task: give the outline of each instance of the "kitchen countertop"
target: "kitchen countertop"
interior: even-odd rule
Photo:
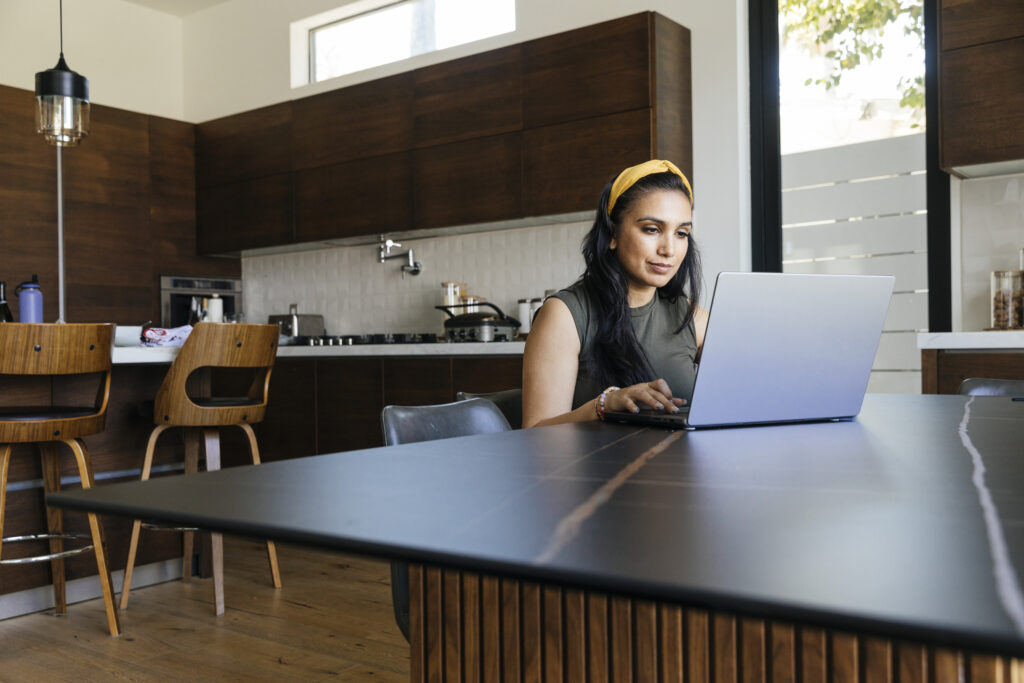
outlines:
[[[1024,330],[1019,331],[982,331],[939,333],[918,333],[917,338],[917,345],[919,349],[960,349],[985,350],[1024,350]]]
[[[277,358],[290,358],[412,356],[522,356],[526,342],[452,343],[443,343],[362,345],[344,346],[281,346],[278,350]],[[114,365],[139,364],[160,364],[173,362],[179,348],[137,347],[114,347],[113,360]]]

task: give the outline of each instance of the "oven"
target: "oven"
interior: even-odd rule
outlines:
[[[160,279],[161,291],[161,327],[172,328],[188,324],[193,310],[201,308],[203,299],[207,299],[216,294],[223,300],[223,312],[225,320],[231,320],[242,311],[241,278],[206,278],[186,276],[170,276],[162,275]]]

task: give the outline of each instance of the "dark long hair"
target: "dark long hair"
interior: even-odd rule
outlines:
[[[607,210],[613,179],[603,188],[594,224],[584,238],[582,251],[586,266],[581,281],[597,312],[597,332],[594,341],[594,372],[600,384],[628,386],[654,379],[652,369],[645,353],[637,340],[632,324],[628,300],[628,285],[625,272],[616,254],[609,246],[616,235],[623,215],[636,200],[655,190],[673,190],[682,192],[692,201],[692,197],[676,174],[664,172],[644,176],[618,198],[610,217]],[[691,234],[686,255],[678,271],[669,283],[658,289],[657,296],[675,303],[679,297],[685,297],[691,302],[681,326],[674,333],[679,333],[691,323],[700,293],[702,280],[699,250]]]

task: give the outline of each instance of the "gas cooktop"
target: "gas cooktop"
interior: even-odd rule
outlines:
[[[375,344],[399,344],[422,343],[437,343],[438,335],[434,333],[380,333],[382,334],[302,336],[295,337],[292,345],[309,346],[345,346]]]

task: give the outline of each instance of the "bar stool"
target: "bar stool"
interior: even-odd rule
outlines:
[[[110,386],[111,352],[114,326],[110,324],[50,324],[0,323],[0,374],[43,376],[57,376],[102,374],[93,406],[0,407],[0,535],[2,537],[8,470],[13,444],[35,444],[41,458],[44,489],[47,493],[61,490],[59,444],[66,444],[74,455],[83,488],[94,487],[94,476],[89,453],[81,437],[103,432]],[[2,543],[49,540],[50,554],[24,558],[0,559],[1,565],[51,561],[55,608],[58,614],[66,614],[64,558],[93,550],[103,595],[110,634],[115,637],[121,634],[100,522],[95,514],[88,514],[89,536],[64,533],[62,510],[46,507],[48,533],[3,538]],[[92,546],[64,550],[64,540],[91,537]]]
[[[149,480],[157,440],[164,431],[172,427],[186,427],[185,474],[198,471],[200,433],[203,441],[207,472],[220,469],[219,427],[234,426],[241,428],[248,438],[253,465],[260,464],[259,448],[251,424],[262,421],[267,405],[269,380],[275,358],[280,327],[276,325],[204,323],[196,325],[177,355],[156,396],[153,415],[155,426],[149,438],[141,475],[142,481]],[[198,371],[210,368],[251,368],[255,373],[246,397],[209,397],[209,385]],[[215,613],[219,616],[224,614],[223,577],[223,546],[221,534],[214,532],[211,536],[215,599]],[[121,610],[127,607],[142,521],[134,520],[120,603]],[[190,579],[194,530],[172,529],[184,532],[183,582]],[[267,553],[274,588],[281,588],[275,544],[268,540]],[[145,525],[152,529],[169,529],[155,525]]]

